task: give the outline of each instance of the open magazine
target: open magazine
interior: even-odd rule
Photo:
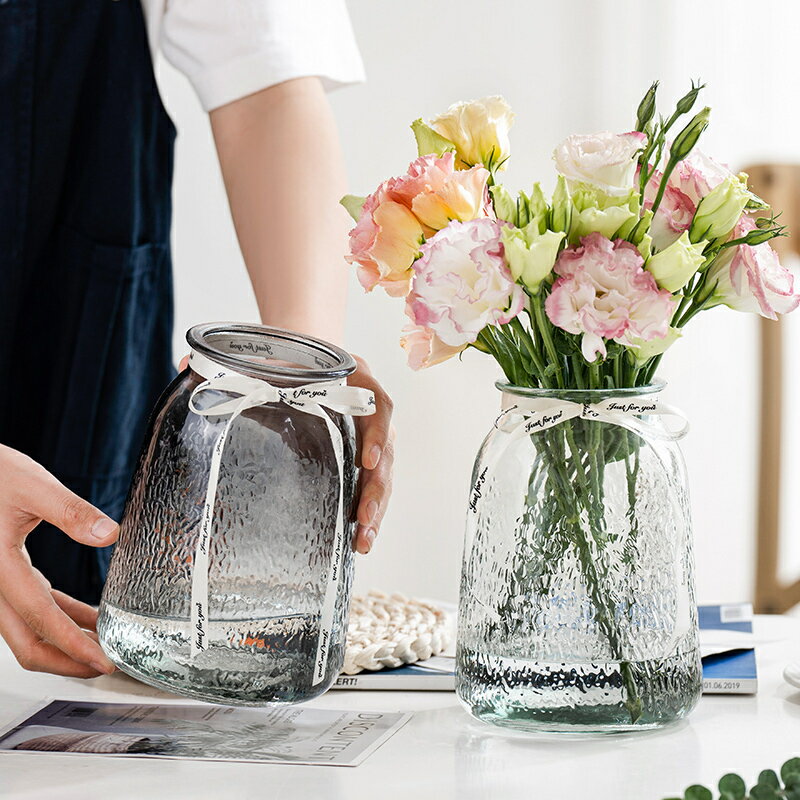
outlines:
[[[357,766],[410,720],[411,714],[355,711],[324,710],[302,707],[237,708],[207,705],[107,703],[55,700],[41,705],[20,720],[0,730],[0,752],[40,752],[67,754],[257,762],[314,765]]]

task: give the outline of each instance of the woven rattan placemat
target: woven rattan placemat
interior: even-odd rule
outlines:
[[[347,675],[353,675],[363,671],[375,671],[410,664],[441,654],[449,644],[449,635],[446,616],[443,610],[425,601],[410,599],[398,593],[388,595],[374,591],[364,596],[355,596],[352,600],[343,671]]]

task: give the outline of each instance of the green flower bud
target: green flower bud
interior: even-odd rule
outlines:
[[[726,236],[733,229],[740,217],[748,201],[750,194],[747,186],[734,176],[729,176],[699,202],[689,233],[691,242],[696,243],[702,239],[711,240]]]
[[[520,191],[517,200],[517,212],[518,226],[522,228],[528,225],[531,220],[530,198],[522,191]]]
[[[735,240],[735,244],[745,244],[754,246],[768,242],[777,237],[784,235],[780,232],[784,229],[782,228],[775,228],[749,231],[743,236]],[[733,246],[734,242],[726,242],[724,247]]]
[[[547,230],[543,234],[539,234],[537,221],[533,220],[525,229],[502,227],[501,236],[504,246],[505,257],[514,280],[523,283],[533,295],[538,293],[542,282],[549,276],[552,271],[564,233]]]
[[[529,208],[531,221],[537,220],[539,227],[539,233],[542,234],[547,228],[547,216],[549,211],[549,207],[542,190],[541,186],[537,181],[533,186],[529,201]]]
[[[699,84],[697,87],[693,85],[689,92],[679,100],[676,106],[676,112],[680,115],[688,113],[694,105],[695,102],[699,93],[705,86],[705,84]]]
[[[495,184],[488,189],[490,193],[497,218],[508,222],[516,226],[518,223],[516,203],[504,186],[500,184]]]
[[[637,112],[636,130],[644,132],[655,114],[656,106],[656,94],[659,82],[655,81],[650,87],[639,104]]]
[[[549,228],[554,231],[559,232],[569,232],[571,226],[573,213],[573,203],[568,190],[566,180],[563,175],[559,175],[553,197],[550,212],[550,221]]]
[[[653,212],[646,209],[628,234],[624,237],[633,244],[638,246],[648,234],[653,217]]]
[[[652,238],[649,233],[645,233],[638,244],[637,248],[645,261],[649,259],[652,253]]]
[[[693,148],[700,136],[709,124],[711,108],[706,107],[697,114],[677,136],[673,142],[670,149],[670,161],[676,163],[686,158]]]
[[[612,238],[620,238],[630,241],[629,237],[639,222],[638,217],[634,214],[632,214],[615,233]]]
[[[678,291],[686,285],[705,261],[703,253],[706,243],[692,244],[689,240],[689,232],[684,232],[679,239],[660,252],[650,257],[645,266],[655,279],[659,287],[673,293]]]

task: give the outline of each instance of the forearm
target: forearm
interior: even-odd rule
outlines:
[[[347,191],[343,163],[334,119],[318,78],[302,78],[274,86],[212,111],[210,117],[235,227],[263,323],[304,332],[337,342],[343,339],[347,270],[343,259],[349,219],[337,201]]]

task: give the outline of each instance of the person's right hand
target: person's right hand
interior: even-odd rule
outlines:
[[[118,525],[94,507],[69,490],[41,466],[21,453],[0,444],[0,634],[5,639],[21,666],[29,670],[86,678],[112,672],[116,668],[99,647],[95,630],[97,612],[94,608],[52,588],[41,572],[33,567],[25,547],[26,536],[43,520],[50,522],[78,542],[93,546],[104,546],[116,541]]]

